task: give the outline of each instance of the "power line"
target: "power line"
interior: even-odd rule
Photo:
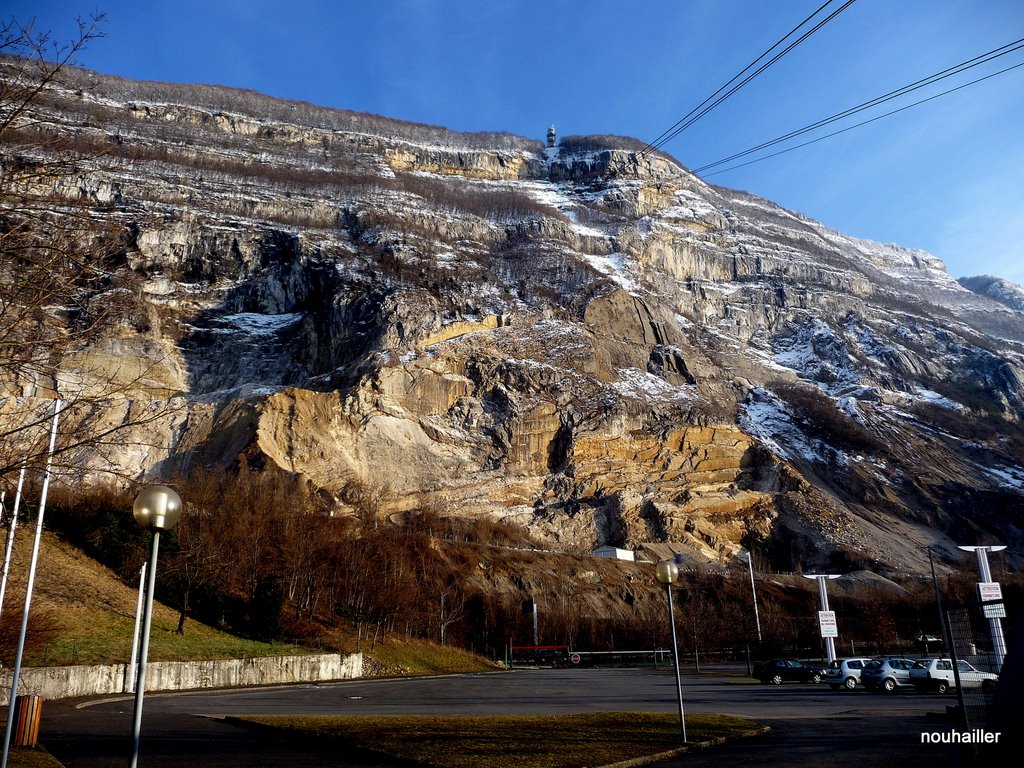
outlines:
[[[828,0],[748,65],[744,69],[646,146],[639,154],[643,156],[665,145],[706,114],[712,110],[755,78],[800,44],[856,1],[848,0],[809,30],[736,85],[723,94],[721,93],[823,10],[835,0]]]
[[[1024,38],[1021,38],[907,85],[813,123],[719,160],[702,166],[693,171],[698,174],[825,126],[907,94],[1024,48]],[[888,114],[892,114],[903,110],[896,110]]]
[[[826,0],[826,2],[770,47],[731,79],[670,127],[661,133],[644,148],[643,153],[651,149],[682,123],[738,79],[800,28],[835,0]]]
[[[705,176],[713,176],[757,163],[824,140],[907,110],[914,107],[939,98],[1004,73],[1024,66],[1024,61],[1012,66],[934,95],[897,109],[822,136],[756,159],[707,174]]]
[[[784,155],[788,152],[791,152],[809,144],[815,144],[819,141],[823,141],[834,136],[851,131],[855,128],[859,128],[863,125],[866,125],[899,113],[904,112],[915,106],[928,102],[952,92],[960,90],[969,86],[1008,72],[1024,67],[1024,60],[1015,65],[1004,70],[1000,70],[977,80],[973,80],[969,83],[965,83],[936,94],[912,103],[892,111],[864,121],[830,133],[826,133],[824,136],[820,136],[796,145],[786,147],[785,150],[780,150],[769,155],[737,165],[730,166],[719,171],[715,171],[705,174],[705,176],[716,176],[721,173],[724,173],[758,163],[764,160],[769,160],[772,158],[776,158],[780,155]]]
[[[655,149],[659,149],[682,133],[683,131],[720,104],[804,41],[840,13],[855,2],[855,0],[847,0],[847,2],[813,27],[758,69],[735,86],[673,131],[656,145]]]

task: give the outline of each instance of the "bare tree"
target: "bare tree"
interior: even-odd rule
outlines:
[[[466,601],[466,596],[462,585],[456,577],[451,577],[440,585],[439,608],[437,615],[437,620],[439,628],[439,640],[441,645],[446,644],[446,634],[448,627],[462,620],[465,615]]]
[[[112,441],[128,427],[158,417],[153,408],[134,407],[128,399],[153,363],[128,362],[109,354],[99,362],[87,354],[97,343],[126,322],[136,304],[132,272],[125,260],[124,226],[106,211],[96,192],[112,162],[100,143],[75,141],[74,133],[56,129],[46,107],[49,89],[55,88],[75,55],[101,36],[102,14],[78,22],[77,35],[69,42],[57,42],[47,33],[13,19],[0,26],[0,478],[22,464],[34,465],[45,451],[44,436],[55,398],[63,402],[61,454],[68,463],[80,461],[86,448],[93,450]],[[120,400],[113,419],[107,403]]]

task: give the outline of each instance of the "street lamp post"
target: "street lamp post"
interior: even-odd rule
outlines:
[[[658,563],[656,570],[656,576],[659,582],[665,584],[668,603],[670,625],[673,649],[673,656],[677,689],[681,736],[683,743],[687,742],[680,670],[678,647],[676,633],[671,586],[677,579],[679,573],[678,568],[672,560],[665,560]]]
[[[756,625],[758,643],[762,644],[762,636],[757,599],[752,560],[752,554],[749,550],[744,556],[748,564],[752,595],[753,606]]]
[[[819,621],[819,627],[822,636],[825,640],[827,657],[829,664],[836,660],[836,655],[834,642],[835,634],[835,617],[829,608],[826,584],[827,580],[837,579],[840,575],[828,574],[804,574],[805,578],[817,580],[820,600]],[[827,617],[831,622],[827,627],[825,623]]]
[[[138,666],[133,717],[133,746],[131,768],[136,768],[138,760],[146,669],[151,626],[156,570],[160,533],[171,529],[177,523],[182,511],[182,500],[172,488],[160,485],[145,488],[134,501],[133,512],[136,522],[144,528],[153,532],[151,552],[147,568],[147,582]]]
[[[991,546],[959,546],[958,548],[964,551],[972,551],[976,554],[981,582],[978,586],[979,590],[979,597],[984,604],[987,600],[1002,601],[1001,589],[998,583],[993,582],[987,556],[989,552],[998,552],[1006,549],[1006,545],[993,545]],[[1001,671],[1006,651],[1006,646],[1000,619],[996,616],[987,616],[996,662],[996,672]],[[990,591],[991,597],[985,594],[984,590]]]

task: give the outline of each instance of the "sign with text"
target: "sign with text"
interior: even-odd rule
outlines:
[[[983,613],[985,618],[1005,618],[1006,616],[1005,607],[1003,603],[995,603],[983,605]]]
[[[833,638],[838,637],[838,632],[836,619],[836,615],[834,611],[819,611],[818,614],[821,638]]]
[[[982,603],[993,602],[997,602],[1002,600],[1001,585],[997,582],[979,582],[977,585],[979,598]]]

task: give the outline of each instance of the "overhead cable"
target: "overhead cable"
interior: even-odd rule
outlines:
[[[780,136],[724,158],[702,166],[693,171],[698,174],[825,126],[925,87],[1024,48],[1024,37],[897,89]]]
[[[910,104],[864,121],[771,154],[706,174],[705,177],[713,176],[760,162],[824,140],[907,110],[911,108],[931,101],[1010,71],[1024,66],[1024,61],[993,73]]]
[[[835,0],[826,0],[826,2],[755,59],[736,75],[669,128],[664,131],[647,145],[641,152],[646,152],[650,149],[696,112],[738,79],[781,44],[826,7]]]
[[[728,88],[759,62],[810,21],[835,0],[828,0],[730,80],[641,150],[640,155],[643,156],[662,147],[739,90],[775,63],[855,2],[857,0],[849,0],[815,25],[757,69],[731,88]]]

